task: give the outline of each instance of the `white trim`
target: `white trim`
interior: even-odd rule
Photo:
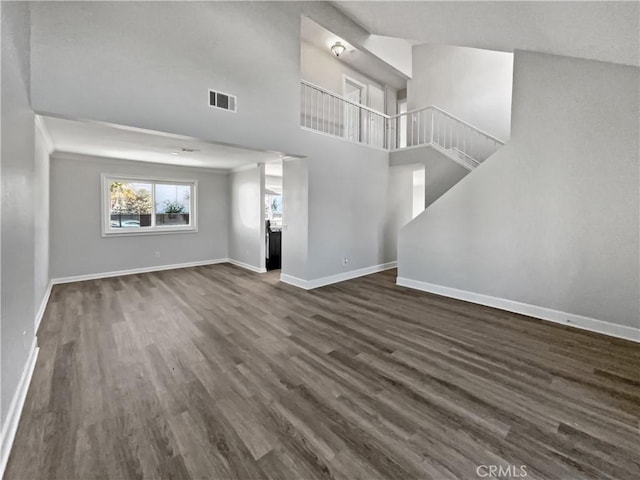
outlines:
[[[34,331],[37,336],[38,329],[45,312],[50,296],[53,284],[51,281],[50,281],[44,294],[35,318],[35,326]]]
[[[286,274],[281,273],[280,277],[280,281],[287,284],[303,289],[308,290],[307,285],[308,281],[301,279],[297,277]]]
[[[227,258],[183,263],[177,264],[163,265],[117,271],[106,272],[80,275],[74,276],[55,278],[51,280],[52,285],[99,279],[106,278],[129,275],[176,269],[224,263],[230,262]]]
[[[361,109],[363,107],[370,109],[368,105],[368,86],[352,78],[345,74],[342,74],[343,80],[342,84],[343,88],[343,98],[347,98],[347,83],[359,89],[360,95],[359,101],[355,103],[359,106],[358,108],[357,119],[351,119],[358,121],[353,123],[357,123],[357,140],[352,140],[350,137],[349,132],[351,125],[349,121],[352,110],[353,109],[345,108],[343,113],[344,137],[350,141],[360,143],[364,137],[365,138],[369,139],[369,126],[366,121]]]
[[[134,235],[150,235],[184,233],[198,233],[198,228],[197,200],[198,192],[198,181],[193,179],[158,177],[154,176],[152,177],[136,175],[127,175],[109,174],[103,172],[101,175],[101,190],[102,188],[101,205],[102,231],[101,235],[103,238],[129,236]],[[110,198],[109,183],[112,181],[137,181],[151,184],[151,203],[152,207],[151,220],[151,224],[149,227],[118,230],[111,228],[111,222],[108,207],[110,203]],[[190,220],[190,225],[181,226],[157,226],[155,222],[157,213],[156,212],[155,196],[157,184],[173,184],[183,186],[188,185],[190,188],[190,206],[189,210]]]
[[[341,282],[359,277],[364,276],[394,268],[397,266],[397,262],[395,261],[382,264],[376,265],[346,272],[310,280],[304,280],[290,275],[284,274],[280,274],[280,281],[307,290],[309,290],[332,284]]]
[[[55,145],[47,129],[43,119],[40,115],[36,114],[34,118],[35,118],[35,123],[36,127],[40,132],[43,138],[47,148],[48,153],[50,156],[55,149]]]
[[[267,254],[266,247],[266,217],[265,207],[266,189],[266,164],[261,162],[258,166],[260,181],[260,196],[258,204],[258,210],[260,213],[260,237],[262,240],[260,243],[260,270],[266,273],[266,258]]]
[[[251,271],[257,273],[265,273],[267,272],[266,268],[258,267],[242,262],[232,259],[228,258],[226,261],[231,264]]]
[[[19,382],[13,397],[4,423],[0,435],[0,479],[3,476],[15,437],[27,394],[34,370],[39,350],[37,346],[37,338],[34,337],[29,356],[25,365]]]
[[[342,88],[343,86],[342,98],[346,100],[359,106],[363,106],[371,110],[369,106],[365,103],[365,100],[368,100],[368,88],[367,84],[365,84],[348,75],[344,74],[342,76]],[[346,97],[346,88],[348,82],[355,86],[359,88],[361,92],[360,102],[354,102]],[[375,112],[385,116],[384,113],[373,110]]]
[[[397,277],[396,285],[415,289],[465,301],[537,318],[548,321],[628,340],[640,343],[640,328],[636,328],[614,324],[609,322],[543,307],[476,293],[401,277]]]

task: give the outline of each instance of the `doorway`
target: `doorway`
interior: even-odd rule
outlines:
[[[384,147],[385,128],[384,117],[370,112],[369,113],[369,118],[367,127],[369,132],[368,143],[377,147],[382,148]],[[368,107],[378,112],[383,113],[385,112],[385,93],[384,89],[372,84],[368,84]]]
[[[283,214],[283,164],[282,160],[265,163],[264,190],[265,245],[266,269],[268,271],[281,269]]]
[[[363,120],[361,112],[361,108],[357,106],[362,104],[366,97],[366,85],[363,84],[349,77],[343,76],[343,97],[354,104],[346,104],[344,114],[344,132],[343,136],[350,141],[361,142],[363,135]]]
[[[425,197],[426,199],[425,180],[426,170],[425,165],[420,165],[415,168],[412,173],[412,184],[413,188],[412,193],[412,219],[419,215],[423,211],[425,210]]]
[[[397,148],[403,148],[407,147],[407,115],[403,115],[399,117],[399,122],[397,134],[398,135],[397,142]],[[402,114],[407,112],[407,99],[403,99],[398,101],[397,106],[398,110],[398,114]]]

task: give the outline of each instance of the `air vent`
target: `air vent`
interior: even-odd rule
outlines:
[[[233,95],[228,94],[211,90],[209,90],[209,106],[233,112],[237,112],[237,97]]]

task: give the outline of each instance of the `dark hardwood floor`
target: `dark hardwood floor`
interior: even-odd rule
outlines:
[[[61,479],[321,479],[485,479],[491,465],[501,466],[504,478],[553,479],[631,479],[640,477],[640,345],[396,286],[394,270],[307,292],[279,283],[276,273],[257,275],[229,265],[216,265],[55,286],[39,334],[40,353],[4,480]]]

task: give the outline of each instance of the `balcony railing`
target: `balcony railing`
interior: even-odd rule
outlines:
[[[495,137],[454,116],[435,106],[429,106],[396,115],[389,116],[336,94],[302,79],[301,84],[301,126],[306,129],[338,137],[356,143],[360,143],[386,150],[393,150],[421,146],[430,146],[469,168],[474,168],[500,148],[504,143]]]
[[[365,144],[383,149],[388,149],[388,138],[386,134],[389,116],[336,94],[306,81],[301,80],[301,127],[341,138],[352,142]]]

